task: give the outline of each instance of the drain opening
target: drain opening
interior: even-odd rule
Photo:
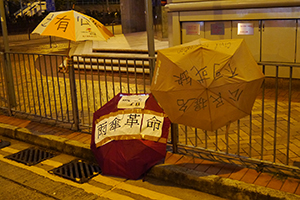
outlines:
[[[6,158],[19,162],[25,164],[29,166],[34,165],[40,162],[53,157],[57,155],[53,153],[45,150],[44,150],[33,147],[26,149],[21,151],[14,154],[9,155],[4,158]]]
[[[93,177],[101,173],[101,170],[99,166],[95,164],[91,164],[87,162],[80,160],[74,160],[61,166],[57,168],[55,168],[49,171],[49,173],[50,173],[69,179],[78,183],[84,183],[86,182]]]
[[[0,141],[0,149],[6,147],[10,145],[10,142],[2,140],[1,138]]]

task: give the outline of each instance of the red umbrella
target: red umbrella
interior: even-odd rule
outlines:
[[[166,116],[163,111],[154,98],[152,94],[140,94],[136,95],[120,93],[93,114],[93,126],[91,144],[91,148],[100,167],[103,175],[110,175],[133,179],[138,179],[153,166],[166,157],[166,144],[168,136],[170,124],[170,120]]]

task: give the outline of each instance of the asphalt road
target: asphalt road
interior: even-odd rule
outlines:
[[[176,200],[181,199],[194,200],[198,199],[207,200],[224,200],[222,198],[179,186],[175,184],[147,177],[147,180],[131,180],[115,177],[98,175],[92,178],[86,183],[81,184],[49,173],[48,171],[70,161],[76,158],[65,154],[59,154],[36,165],[30,166],[5,158],[5,156],[15,153],[32,146],[23,142],[6,138],[1,135],[1,139],[12,142],[10,146],[0,149],[0,200],[25,199],[33,200],[38,199],[70,199],[74,200],[79,199],[119,199],[149,200],[153,199],[166,200]]]

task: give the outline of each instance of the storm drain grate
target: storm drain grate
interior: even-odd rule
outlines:
[[[0,141],[0,149],[6,147],[10,145],[10,142],[2,140],[1,138]]]
[[[49,171],[49,173],[52,173],[65,178],[69,179],[78,183],[82,183],[86,182],[93,177],[101,173],[101,170],[99,166],[95,164],[91,164],[81,160],[74,160],[61,166],[57,168],[55,168]]]
[[[33,147],[26,149],[21,151],[14,154],[9,155],[4,158],[6,158],[19,162],[25,164],[29,166],[34,165],[42,161],[53,157],[57,155],[53,153],[45,150],[44,150]]]

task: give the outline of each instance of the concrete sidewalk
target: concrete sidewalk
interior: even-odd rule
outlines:
[[[156,165],[146,174],[145,179],[149,176],[173,182],[183,186],[192,188],[204,192],[232,200],[236,200],[255,199],[259,200],[266,199],[300,199],[300,193],[299,180],[290,178],[284,179],[279,179],[271,174],[256,172],[255,170],[244,168],[222,163],[218,163],[167,152],[165,163]],[[43,124],[38,122],[0,115],[0,135],[11,138],[16,139],[64,153],[69,154],[91,161],[95,161],[94,156],[90,149],[90,134],[72,131],[68,129]]]

